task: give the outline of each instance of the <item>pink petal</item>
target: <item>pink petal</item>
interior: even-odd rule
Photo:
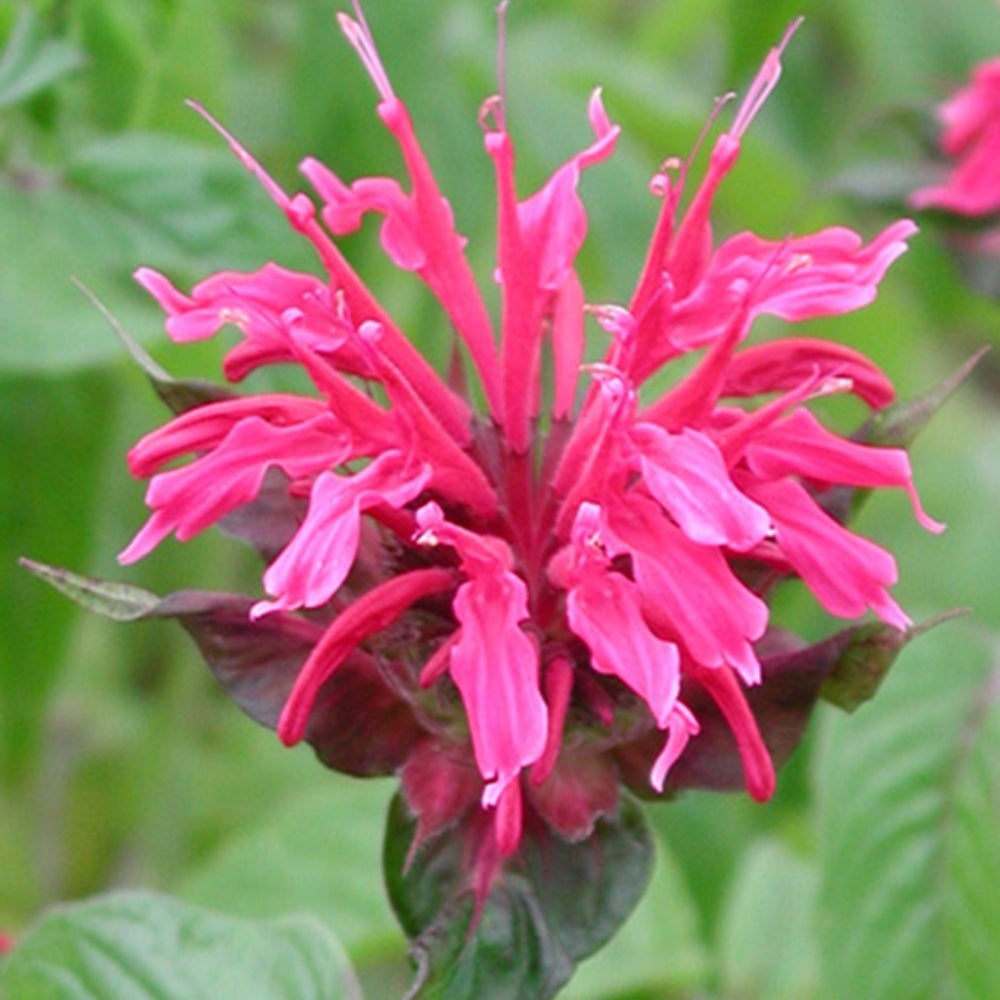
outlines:
[[[402,414],[400,422],[415,440],[420,454],[430,465],[433,487],[448,499],[467,506],[482,516],[488,517],[495,513],[497,506],[496,492],[479,465],[447,432],[438,419],[438,412],[423,401],[413,386],[387,357],[379,352],[377,339],[381,329],[377,324],[365,324],[367,335],[373,339],[371,355],[387,393],[395,408]]]
[[[339,476],[331,472],[323,472],[314,483],[305,520],[295,535],[264,575],[265,588],[277,599],[255,603],[250,614],[258,617],[276,610],[290,610],[302,607],[319,607],[329,600],[345,580],[355,560],[359,541],[361,516],[365,510],[384,503],[398,509],[417,496],[427,483],[431,471],[424,465],[414,468],[400,452],[390,451],[380,456],[363,470],[351,476]]]
[[[540,190],[519,205],[518,214],[523,237],[534,258],[533,268],[538,286],[547,291],[557,290],[567,278],[574,259],[583,242],[587,227],[586,211],[578,193],[578,184],[583,170],[609,157],[613,152],[621,128],[611,124],[602,105],[600,89],[593,91],[589,111],[590,119],[596,138],[592,145],[574,156],[556,172]]]
[[[605,572],[595,569],[570,589],[567,599],[567,616],[570,627],[589,647],[593,669],[618,677],[646,702],[659,727],[664,727],[675,704],[680,684],[678,651],[675,644],[659,638],[651,632],[640,610],[640,596],[638,587],[619,573],[612,571]]]
[[[650,775],[650,784],[658,793],[662,793],[667,774],[684,750],[691,737],[697,734],[700,729],[699,724],[689,709],[682,702],[676,702],[662,728],[668,728],[668,737],[663,749],[654,762]]]
[[[556,296],[552,316],[552,332],[554,397],[552,407],[552,417],[557,420],[569,418],[574,405],[579,375],[585,347],[584,310],[583,289],[575,272],[571,271]]]
[[[562,748],[565,721],[574,683],[574,669],[571,661],[567,655],[561,653],[556,655],[545,664],[543,674],[544,695],[548,711],[548,722],[545,748],[531,771],[531,783],[536,786],[546,781],[555,766]]]
[[[166,463],[184,454],[205,451],[217,447],[230,431],[245,418],[254,416],[275,427],[301,424],[324,415],[331,435],[337,432],[335,420],[326,413],[326,408],[320,400],[284,394],[270,394],[222,400],[201,405],[186,411],[139,440],[128,453],[129,469],[134,476],[144,478]],[[317,421],[316,426],[322,428],[324,421]]]
[[[310,159],[302,167],[327,202],[324,218],[336,233],[363,211],[375,210],[385,215],[380,241],[389,256],[400,267],[416,271],[438,298],[454,326],[467,345],[481,379],[490,410],[497,419],[502,418],[498,361],[491,320],[464,254],[465,240],[457,234],[450,206],[441,192],[415,134],[406,106],[393,93],[366,23],[342,17],[340,22],[373,79],[382,99],[377,112],[400,146],[412,184],[412,194],[405,195],[396,182],[382,178],[364,178],[347,189],[325,167]]]
[[[134,272],[134,280],[153,296],[163,310],[170,316],[187,311],[194,306],[193,300],[177,290],[167,278],[151,268],[141,267]]]
[[[775,770],[768,750],[763,740],[756,720],[737,679],[727,666],[711,669],[685,662],[684,673],[706,689],[721,711],[735,738],[743,767],[745,781],[750,795],[758,801],[767,801],[773,795],[776,785]]]
[[[274,427],[257,416],[245,417],[237,422],[214,449],[188,465],[159,474],[151,480],[145,500],[155,513],[119,557],[119,561],[127,564],[142,558],[172,531],[182,541],[189,539],[239,506],[250,502],[257,496],[268,468],[274,464],[293,478],[312,475],[341,462],[350,454],[349,440],[327,413],[291,427]]]
[[[793,480],[786,479],[770,482],[745,483],[744,489],[768,509],[773,519],[778,543],[786,558],[827,611],[840,617],[849,618],[860,617],[869,608],[889,624],[904,630],[911,624],[910,620],[885,589],[897,580],[896,563],[891,554],[867,539],[850,532],[819,507],[802,486]]]
[[[483,806],[495,805],[509,784],[515,780],[522,769],[534,763],[544,751],[548,721],[547,709],[538,687],[538,655],[535,645],[518,625],[528,617],[527,591],[522,581],[510,571],[483,572],[458,588],[453,606],[462,634],[451,655],[451,675],[459,689],[469,721],[477,766],[487,783],[483,793]]]
[[[659,632],[661,623],[696,661],[712,668],[727,663],[733,666],[749,684],[759,682],[760,667],[751,644],[763,634],[768,620],[767,605],[738,581],[719,550],[693,543],[661,514],[654,502],[632,495],[607,508],[611,529],[621,541],[623,550],[632,553],[635,578],[644,599],[643,611],[646,618]]]
[[[426,359],[401,332],[352,268],[316,219],[314,207],[305,195],[299,194],[290,198],[240,143],[202,109],[194,105],[227,141],[235,154],[284,212],[293,228],[310,239],[330,277],[330,284],[342,298],[347,314],[358,318],[358,322],[375,322],[383,329],[381,351],[424,404],[433,410],[439,422],[456,442],[463,445],[471,440],[469,406],[443,382]],[[365,31],[360,33],[366,36],[355,46],[371,55],[367,48],[370,38]]]
[[[514,149],[503,125],[485,135],[486,150],[495,162],[498,198],[498,268],[503,296],[502,347],[502,382],[505,428],[510,446],[519,453],[528,449],[534,396],[525,388],[535,384],[540,367],[541,333],[549,297],[566,283],[587,230],[586,213],[577,191],[581,171],[611,155],[620,129],[609,122],[602,106],[599,91],[594,91],[590,106],[590,119],[596,138],[594,143],[564,164],[536,194],[518,203],[514,178]]]
[[[688,428],[674,435],[650,423],[635,423],[629,432],[629,438],[638,450],[641,472],[647,488],[691,540],[703,545],[724,545],[739,551],[747,551],[760,542],[768,532],[770,522],[766,511],[739,491],[732,482],[718,447],[703,433]]]
[[[971,81],[959,90],[939,108],[944,128],[941,147],[947,155],[956,159],[955,165],[942,182],[919,189],[912,194],[911,203],[916,207],[935,207],[970,216],[988,214],[1000,208],[1000,88],[1000,59],[993,58],[980,63],[973,72]]]
[[[743,349],[733,354],[720,395],[742,397],[795,389],[811,378],[840,377],[850,380],[853,392],[875,409],[881,409],[893,401],[895,392],[887,376],[859,352],[840,344],[807,338],[783,338]]]
[[[499,856],[505,858],[513,855],[519,845],[522,828],[523,802],[521,787],[519,781],[512,781],[504,786],[497,799],[494,817],[494,835]]]
[[[913,483],[909,458],[904,449],[875,447],[844,439],[824,428],[808,410],[798,409],[756,436],[745,450],[747,465],[757,475],[766,479],[778,479],[790,475],[796,475],[823,482],[873,488],[878,487],[899,487],[906,490],[912,501],[917,520],[929,530],[939,532],[945,527],[927,516],[922,508]]]
[[[905,240],[916,232],[916,227],[910,220],[901,220],[892,224],[865,247],[858,233],[843,227],[832,227],[810,235],[777,242],[768,241],[748,232],[732,237],[718,248],[705,281],[706,294],[719,286],[751,289],[754,313],[775,315],[791,321],[849,312],[868,304],[875,298],[878,284],[893,261],[907,250]]]
[[[952,156],[960,155],[972,144],[983,129],[995,122],[1000,109],[1000,58],[991,58],[980,63],[974,68],[970,83],[960,89],[939,108],[944,128],[942,143],[945,152]]]
[[[1000,123],[994,121],[984,128],[941,183],[923,187],[914,192],[910,200],[915,208],[937,208],[967,216],[987,215],[1000,209]]]

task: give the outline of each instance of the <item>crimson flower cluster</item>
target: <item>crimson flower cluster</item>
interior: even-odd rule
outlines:
[[[765,314],[792,324],[865,307],[916,227],[901,219],[867,242],[842,226],[772,242],[746,231],[715,244],[709,219],[716,191],[737,160],[744,134],[778,80],[787,36],[767,57],[728,127],[713,140],[701,181],[692,181],[689,162],[667,161],[650,186],[661,207],[637,285],[627,304],[588,303],[574,264],[588,225],[577,187],[582,172],[611,157],[619,137],[597,90],[588,104],[593,140],[526,198],[516,191],[514,149],[500,97],[485,102],[479,119],[496,180],[498,317],[492,317],[465,257],[464,244],[359,10],[340,24],[378,89],[378,116],[399,145],[409,184],[374,176],[347,183],[313,158],[300,167],[316,193],[288,195],[230,135],[231,147],[318,255],[320,275],[296,273],[271,262],[251,273],[216,273],[185,294],[152,269],[136,277],[167,313],[166,330],[175,342],[200,341],[231,325],[243,336],[225,357],[224,374],[235,383],[264,365],[295,364],[311,379],[312,394],[271,393],[224,398],[189,409],[139,441],[128,456],[133,474],[151,478],[146,498],[152,516],[120,557],[126,563],[142,558],[171,533],[182,541],[254,505],[273,484],[296,518],[269,556],[251,621],[294,620],[310,647],[275,727],[286,745],[308,738],[328,685],[341,675],[363,677],[355,695],[401,712],[384,769],[398,769],[422,839],[471,812],[488,831],[488,854],[498,860],[514,852],[530,814],[571,839],[584,837],[618,795],[614,747],[641,744],[644,779],[657,792],[701,737],[698,704],[710,702],[732,732],[749,794],[764,801],[774,792],[774,767],[746,695],[762,681],[761,650],[770,638],[767,596],[776,582],[798,577],[830,614],[851,620],[870,612],[901,630],[910,622],[889,592],[898,572],[892,554],[846,528],[825,502],[837,486],[904,489],[922,525],[938,527],[919,507],[906,452],[847,439],[824,427],[808,403],[830,393],[852,393],[876,411],[894,399],[890,380],[864,356],[842,345],[799,336],[746,345],[755,318]],[[346,261],[334,238],[355,231],[369,212],[381,218],[381,245],[395,265],[416,275],[436,297],[459,346],[447,379],[432,368]],[[657,398],[642,394],[648,380],[676,362],[683,373]],[[583,363],[588,321],[607,339],[603,361]]]

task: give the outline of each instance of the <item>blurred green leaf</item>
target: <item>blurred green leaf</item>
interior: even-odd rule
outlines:
[[[981,929],[995,946],[990,929],[1000,927],[1000,895],[987,877],[1000,866],[1000,839],[996,835],[1000,811],[998,699],[1000,684],[994,652],[958,628],[928,635],[908,652],[904,664],[890,675],[877,700],[854,716],[830,718],[818,774],[822,796],[819,815],[822,870],[819,909],[824,982],[831,998],[877,997],[892,1000],[929,996],[954,996],[980,1000],[1000,996],[1000,970],[993,948],[968,929]]]
[[[814,909],[819,879],[817,868],[796,855],[776,839],[765,839],[755,843],[746,854],[732,884],[721,930],[721,973],[726,996],[758,1000],[798,1000],[814,996],[819,976],[819,959],[814,922]]]
[[[43,25],[38,15],[31,7],[23,6],[0,56],[0,109],[23,100],[41,91],[67,74],[84,65],[85,58],[80,49],[68,41],[46,37]]]
[[[328,779],[320,790],[302,795],[247,829],[234,831],[225,847],[182,880],[177,890],[181,898],[243,917],[266,917],[306,911],[318,917],[335,932],[356,961],[402,948],[401,937],[381,887],[380,860],[382,829],[392,783],[372,780],[357,781],[328,773]]]
[[[226,4],[207,4],[194,0],[171,0],[157,3],[150,0],[77,0],[72,6],[77,31],[91,59],[86,99],[88,118],[105,128],[151,130],[168,129],[179,134],[196,135],[197,123],[184,107],[184,100],[193,98],[217,107],[224,91],[230,65],[228,40],[232,29],[225,24]]]
[[[952,833],[946,848],[946,863],[951,875],[944,894],[944,913],[948,928],[948,947],[953,957],[959,989],[957,994],[965,1000],[989,1000],[1000,997],[1000,972],[998,968],[997,945],[1000,940],[1000,904],[997,899],[997,888],[1000,884],[1000,669],[995,668],[989,683],[975,704],[964,731],[967,741],[961,749],[959,773],[954,789]]]
[[[26,936],[0,968],[0,987],[6,1000],[194,1000],[217,1000],[226,996],[246,1000],[332,1000],[359,996],[353,976],[345,965],[337,940],[316,921],[302,917],[256,922],[240,921],[147,892],[112,895],[54,909]]]
[[[0,379],[0,595],[0,615],[4,623],[0,652],[0,777],[9,780],[19,773],[36,751],[41,717],[58,675],[70,628],[78,612],[61,597],[50,593],[16,565],[22,555],[57,555],[80,565],[87,560],[93,539],[88,530],[101,491],[98,470],[106,452],[108,431],[115,418],[118,398],[112,378],[91,374],[68,380]]]
[[[134,134],[92,143],[73,156],[58,174],[38,173],[36,177],[0,184],[0,255],[6,263],[0,277],[0,366],[12,370],[63,370],[119,357],[121,347],[105,326],[105,321],[70,281],[74,276],[109,303],[123,325],[145,340],[163,330],[154,305],[132,287],[130,275],[140,263],[200,277],[214,266],[253,268],[275,255],[294,265],[307,255],[284,225],[284,218],[220,143],[218,149],[165,135]]]

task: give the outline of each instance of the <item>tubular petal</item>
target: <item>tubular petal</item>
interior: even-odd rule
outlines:
[[[322,685],[353,650],[368,637],[386,628],[418,600],[449,588],[453,582],[453,574],[445,569],[431,568],[415,571],[392,578],[365,594],[343,611],[334,621],[314,648],[298,676],[280,717],[277,727],[279,738],[288,746],[302,740],[317,693]]]
[[[424,487],[431,473],[427,465],[411,466],[399,452],[387,452],[354,476],[338,476],[330,471],[320,475],[313,486],[306,518],[293,539],[270,566],[264,576],[265,588],[276,600],[256,602],[251,615],[258,617],[276,610],[291,610],[302,607],[319,607],[331,598],[347,577],[357,553],[361,515],[365,510],[382,503],[398,508],[414,498]]]

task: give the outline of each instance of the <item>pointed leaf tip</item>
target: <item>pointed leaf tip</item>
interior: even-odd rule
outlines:
[[[951,609],[903,631],[880,622],[860,626],[853,630],[849,641],[820,690],[820,697],[850,714],[875,695],[903,647],[914,639],[940,624],[966,614],[968,609]]]
[[[937,411],[966,380],[989,350],[985,345],[936,386],[916,398],[897,403],[881,411],[860,430],[858,438],[868,444],[891,447],[905,447],[909,445]]]
[[[101,315],[132,358],[148,378],[159,398],[175,415],[205,403],[234,397],[234,393],[224,386],[203,379],[181,380],[175,379],[152,358],[149,354],[128,332],[102,301],[82,282],[75,277],[70,279]]]
[[[160,602],[159,597],[151,592],[129,584],[89,577],[22,557],[19,562],[22,567],[64,594],[81,606],[118,621],[134,621],[148,616]]]

